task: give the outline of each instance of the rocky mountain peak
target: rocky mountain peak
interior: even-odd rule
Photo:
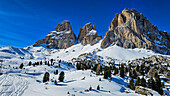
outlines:
[[[98,41],[102,39],[102,38],[100,35],[99,37],[95,28],[95,25],[92,25],[92,23],[88,23],[84,25],[82,29],[81,27],[80,30],[78,37],[78,41],[82,43],[82,45],[84,45],[88,44],[93,45],[97,43]]]
[[[116,14],[111,23],[109,26],[109,29],[104,38],[101,45],[101,48],[105,48],[112,44],[115,44],[122,47],[127,48],[141,48],[150,49],[156,52],[167,54],[170,54],[170,42],[169,35],[166,34],[166,32],[159,31],[157,27],[150,23],[149,20],[140,13],[134,9],[129,9],[125,8],[122,12],[121,14]]]
[[[92,23],[88,23],[84,25],[82,29],[81,27],[80,30],[78,37],[78,41],[80,41],[81,42],[86,34],[90,32],[93,28],[93,27]]]
[[[38,46],[44,44],[46,44],[46,47],[51,48],[63,49],[67,48],[71,46],[75,43],[76,39],[76,36],[73,31],[71,27],[71,25],[69,21],[64,21],[56,26],[55,31],[51,31],[48,35],[45,36],[45,38],[40,40],[36,42],[33,46]]]
[[[55,31],[59,32],[64,31],[72,31],[71,25],[69,21],[65,20],[67,21],[64,21],[56,26]]]

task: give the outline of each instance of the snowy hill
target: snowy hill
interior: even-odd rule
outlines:
[[[10,59],[23,57],[26,58],[33,58],[32,54],[26,50],[22,48],[8,47],[0,47],[0,59]]]
[[[63,60],[70,60],[74,58],[76,58],[80,55],[85,53],[89,53],[89,52],[91,53],[95,51],[95,55],[96,54],[105,58],[106,57],[110,57],[114,59],[127,60],[132,60],[136,58],[140,58],[150,56],[156,54],[155,52],[154,54],[154,52],[150,50],[141,49],[135,48],[137,49],[125,49],[121,47],[114,45],[109,47],[105,49],[100,48],[101,42],[103,40],[99,41],[100,42],[92,46],[89,44],[84,46],[81,44],[77,44],[70,47],[66,49],[58,49],[60,50],[54,49],[50,49],[50,51],[43,51],[45,50],[44,48],[40,47],[36,47],[32,49],[39,50],[39,48],[42,48],[40,51],[42,50],[44,54],[48,53],[49,52],[50,56],[47,58],[61,58]],[[34,53],[37,54],[37,52]]]

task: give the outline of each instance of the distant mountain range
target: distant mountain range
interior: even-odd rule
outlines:
[[[95,26],[90,23],[84,25],[84,27],[80,28],[80,32],[77,38],[71,27],[71,25],[69,21],[64,21],[56,26],[55,30],[46,35],[45,38],[40,40],[36,42],[33,46],[37,46],[46,44],[47,49],[48,48],[65,49],[75,44],[80,43],[83,45],[89,44],[92,45],[96,44],[100,40],[102,39],[101,46],[99,47],[103,48],[103,49],[116,44],[117,45],[124,48],[132,48],[130,49],[136,48],[140,48],[149,49],[155,52],[163,54],[170,54],[170,34],[167,32],[158,30],[157,26],[155,26],[149,22],[149,21],[143,14],[138,12],[134,9],[129,9],[125,8],[122,12],[121,14],[116,14],[109,26],[109,29],[103,39],[102,38],[101,36],[98,36]]]

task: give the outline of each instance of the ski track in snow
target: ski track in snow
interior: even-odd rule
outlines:
[[[4,74],[6,75],[2,75],[0,78],[0,96],[21,96],[21,95],[28,86],[28,81],[27,81],[23,78],[15,75],[13,74]]]

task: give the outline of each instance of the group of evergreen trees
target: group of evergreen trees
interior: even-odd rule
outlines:
[[[90,63],[84,63],[86,62],[81,63],[83,62],[78,62],[76,65],[77,70],[84,70],[91,69],[91,67],[92,67]]]
[[[44,84],[46,82],[49,81],[50,74],[47,72],[44,74],[43,81]],[[64,71],[62,71],[59,75],[58,80],[61,82],[65,81],[64,80],[64,76],[65,78],[64,73]],[[57,81],[56,80],[54,81],[55,85],[57,85]],[[58,70],[55,71],[58,72]],[[57,74],[58,74],[58,73],[57,72]]]
[[[100,90],[100,86],[98,85],[96,89],[99,90]],[[91,85],[89,88],[89,91],[93,90],[92,89]]]
[[[36,62],[32,63],[31,60],[28,64],[28,66],[32,66],[31,65],[35,67],[37,65],[43,65],[43,61]],[[55,63],[54,64],[54,59],[51,59],[48,61],[45,60],[44,64],[49,66],[53,66]],[[60,59],[59,64],[61,61]]]
[[[163,90],[164,84],[161,83],[161,80],[159,75],[157,74],[159,73],[155,73],[154,78],[154,80],[152,76],[148,81],[148,87],[158,92],[162,95],[163,94]]]
[[[158,92],[160,92],[158,93],[162,95],[163,93],[163,89],[161,89],[165,86],[163,85],[162,85],[160,77],[156,72],[154,78],[152,76],[148,81],[147,83],[144,77],[141,78],[141,80],[138,76],[136,81],[134,84],[134,80],[133,77],[130,81],[129,86],[133,91],[135,88],[135,86],[141,86],[150,88]]]
[[[135,88],[135,86],[141,86],[150,88],[160,93],[161,94],[163,94],[163,89],[162,91],[163,85],[161,85],[161,81],[159,75],[156,73],[154,77],[150,78],[147,82],[144,77],[145,75],[146,77],[146,75],[149,71],[150,70],[150,66],[145,66],[145,62],[143,63],[139,66],[138,64],[135,66],[131,66],[131,64],[130,64],[126,67],[124,67],[124,64],[119,65],[119,68],[116,68],[115,65],[105,66],[104,69],[104,79],[112,78],[111,77],[112,72],[114,69],[114,75],[119,74],[120,76],[120,77],[124,78],[126,75],[128,71],[129,73],[129,78],[131,78],[129,85],[129,86],[133,91]],[[102,71],[102,66],[99,64],[95,64],[92,68],[92,70],[96,72],[96,75],[99,75],[101,71],[102,74],[103,69]],[[142,78],[140,79],[138,74],[141,74]],[[134,79],[136,79],[136,82],[134,82]]]

